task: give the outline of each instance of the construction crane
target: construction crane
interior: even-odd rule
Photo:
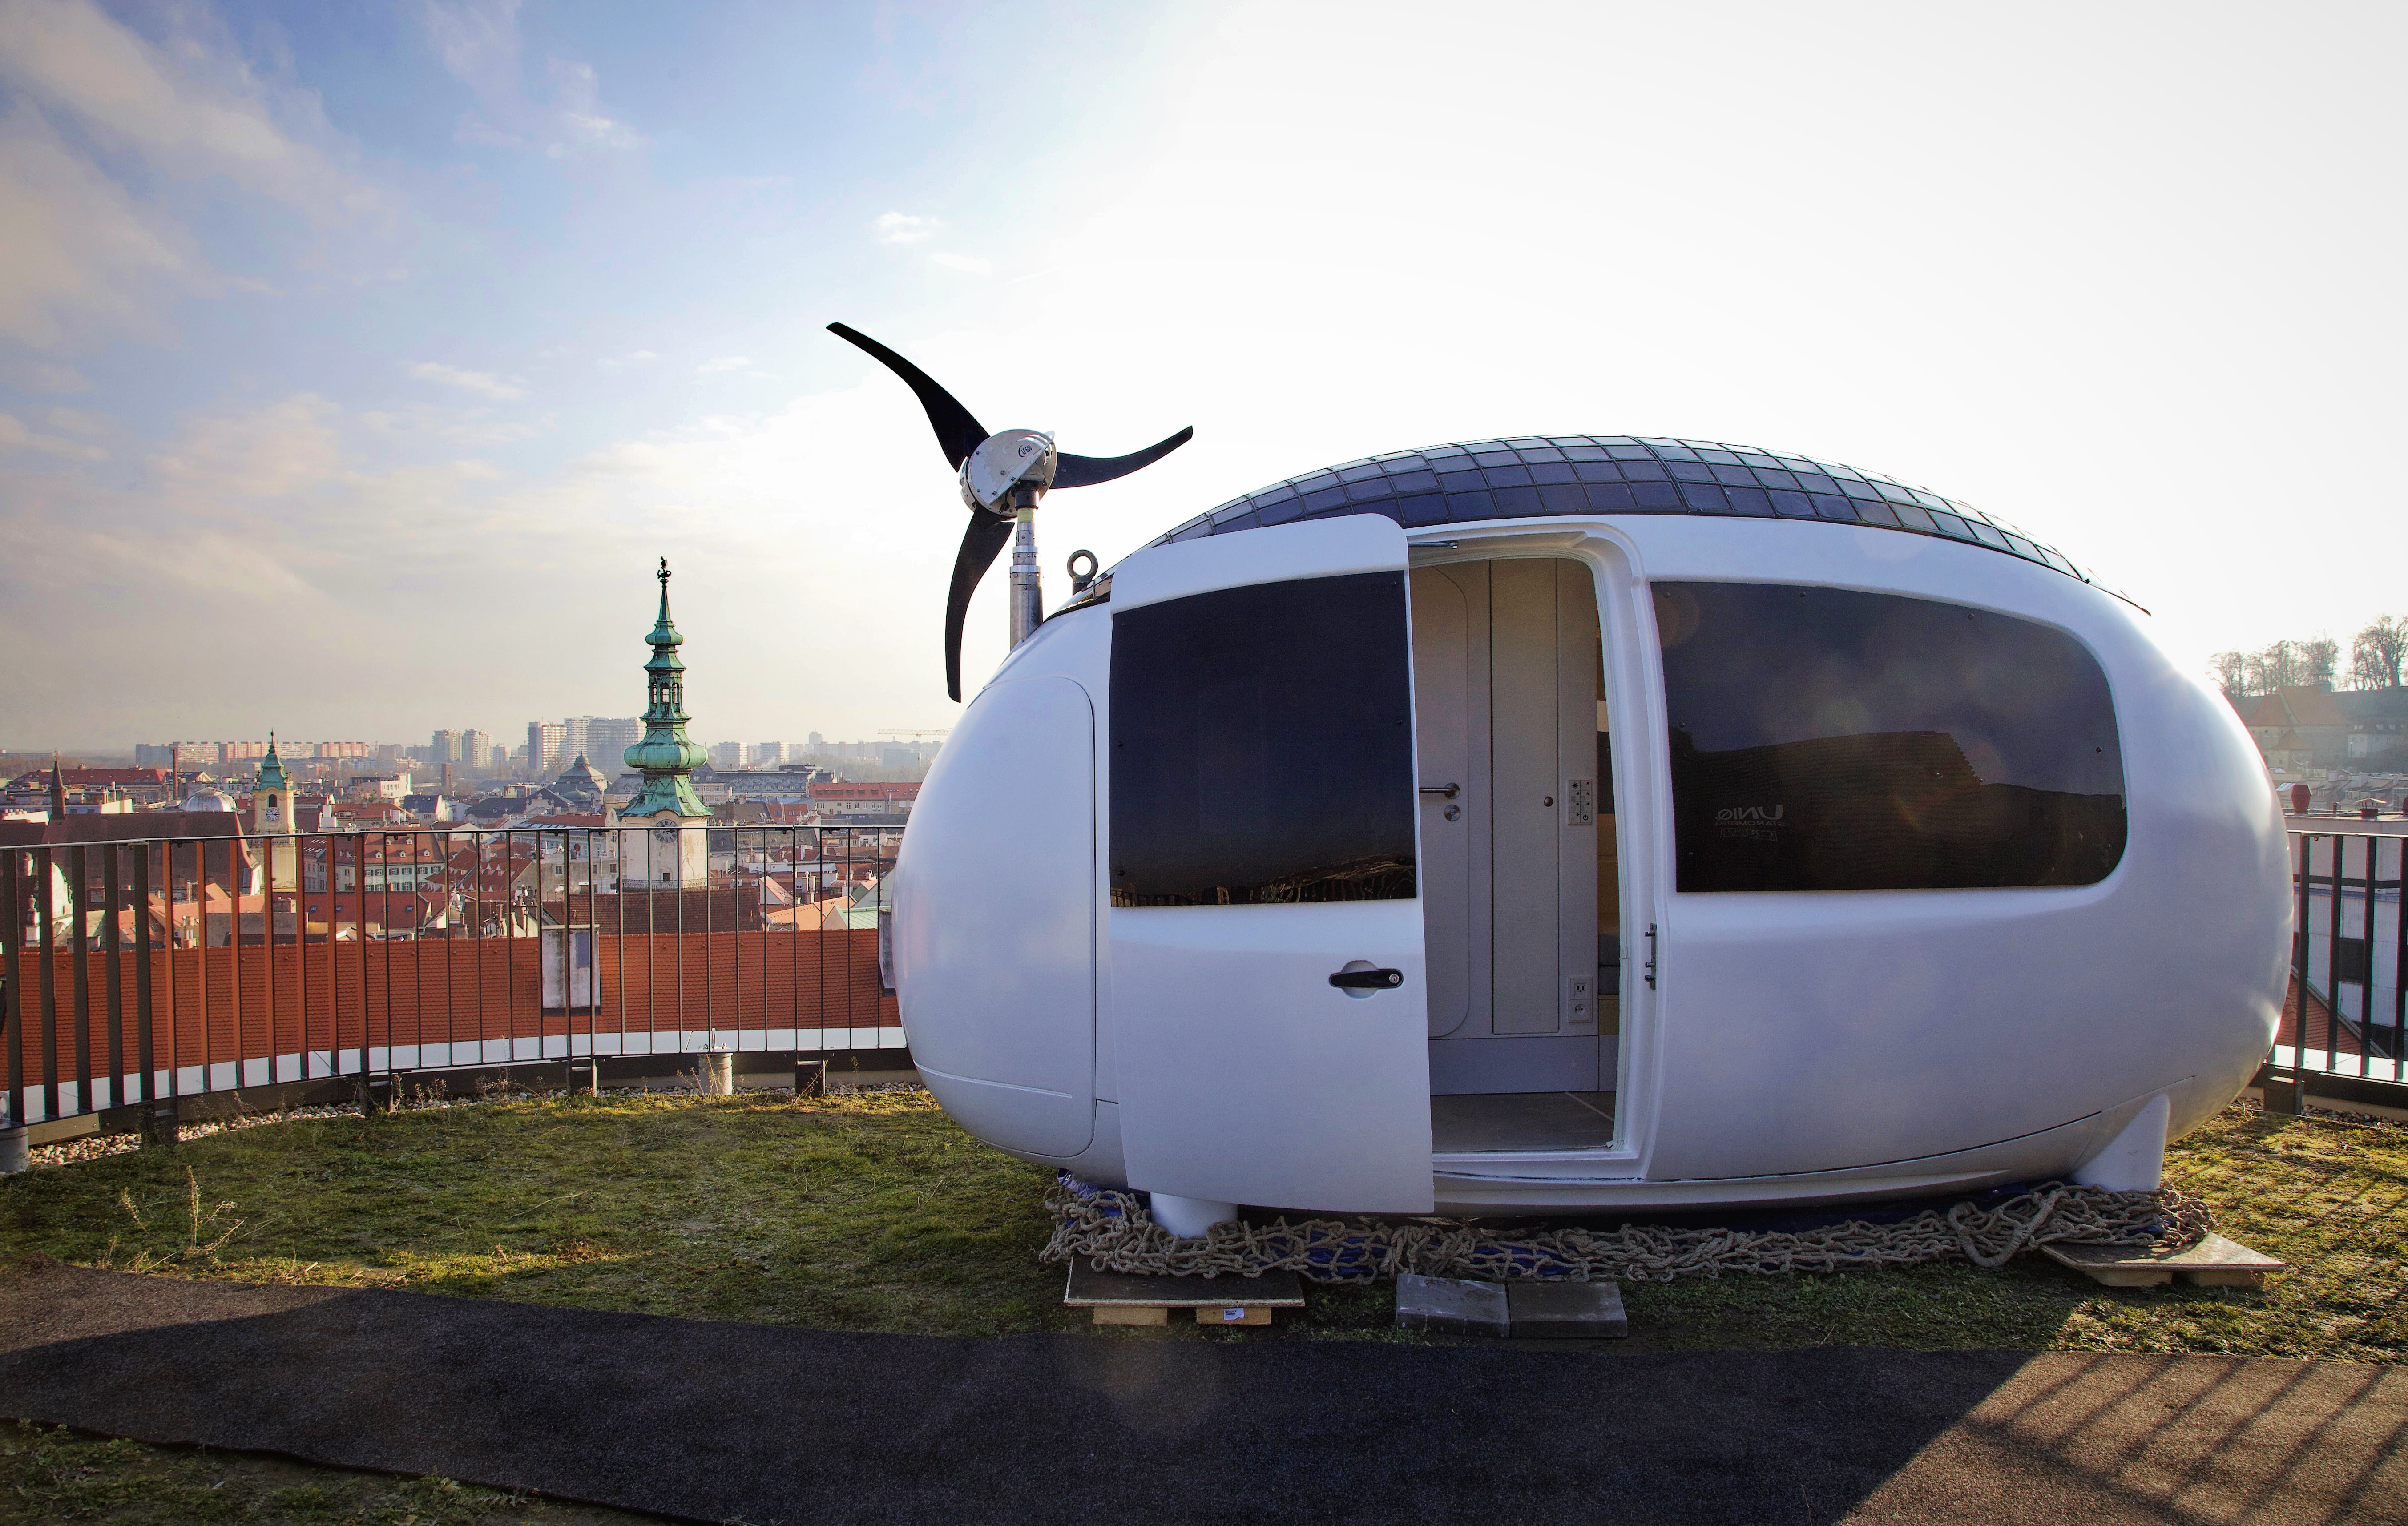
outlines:
[[[877,735],[893,737],[917,739],[933,737],[941,738],[949,734],[950,728],[925,729],[909,729],[891,728],[879,730]]]

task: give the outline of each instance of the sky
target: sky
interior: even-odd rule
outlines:
[[[433,728],[479,726],[515,742],[529,719],[638,711],[657,557],[669,558],[697,739],[787,740],[945,725],[941,606],[966,510],[910,394],[824,326],[840,319],[910,355],[994,428],[1054,429],[1066,450],[1115,455],[1193,424],[1193,444],[1124,481],[1050,496],[1039,521],[1050,605],[1074,548],[1111,562],[1198,510],[1319,464],[1443,440],[1563,431],[1702,437],[1813,454],[1921,484],[2021,525],[2136,601],[2180,662],[2408,612],[2393,452],[2402,404],[2402,98],[2392,77],[2408,22],[2399,6],[1742,4],[607,6],[517,0],[109,4],[0,0],[0,749],[261,736],[421,742]],[[964,670],[973,687],[1004,651],[1003,562],[971,607]]]

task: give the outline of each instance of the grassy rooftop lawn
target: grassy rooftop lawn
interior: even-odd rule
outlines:
[[[298,1120],[0,1179],[0,1261],[36,1251],[87,1265],[227,1280],[371,1286],[732,1320],[970,1335],[1089,1328],[1059,1305],[1062,1273],[1036,1263],[1050,1227],[1039,1204],[1050,1175],[970,1140],[922,1092],[867,1093],[799,1101],[783,1094],[547,1097],[414,1111],[385,1118]],[[2034,1255],[1995,1274],[1967,1267],[1626,1286],[1634,1347],[1737,1348],[1813,1345],[2200,1351],[2397,1362],[2407,1349],[2408,1131],[2251,1114],[2234,1107],[2175,1146],[2168,1179],[2214,1205],[2222,1232],[2294,1264],[2261,1291],[2186,1289],[2108,1291]],[[1171,1325],[1168,1338],[1256,1339],[1305,1335],[1399,1340],[1386,1290],[1312,1289],[1304,1317],[1264,1333]]]
[[[0,1526],[26,1526],[63,1521],[100,1521],[121,1526],[637,1526],[661,1518],[463,1486],[448,1479],[401,1477],[331,1468],[265,1456],[183,1447],[158,1447],[21,1423],[0,1422]]]

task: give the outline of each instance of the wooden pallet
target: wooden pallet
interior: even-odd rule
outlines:
[[[1130,1276],[1099,1271],[1083,1256],[1071,1262],[1064,1301],[1067,1306],[1089,1309],[1096,1324],[1160,1326],[1167,1324],[1172,1310],[1192,1310],[1198,1324],[1268,1326],[1274,1308],[1302,1308],[1305,1302],[1299,1278],[1292,1272],[1268,1273],[1256,1277],[1224,1276],[1191,1277]]]
[[[2266,1274],[2287,1270],[2287,1263],[2211,1233],[2195,1246],[2171,1251],[2134,1247],[2057,1242],[2041,1247],[2048,1257],[2109,1287],[2162,1286],[2179,1278],[2196,1286],[2260,1288]]]

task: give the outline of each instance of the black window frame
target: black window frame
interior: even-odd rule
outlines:
[[[1401,569],[1254,582],[1113,611],[1109,734],[1109,881],[1113,907],[1279,905],[1418,898],[1411,664],[1406,579]]]

